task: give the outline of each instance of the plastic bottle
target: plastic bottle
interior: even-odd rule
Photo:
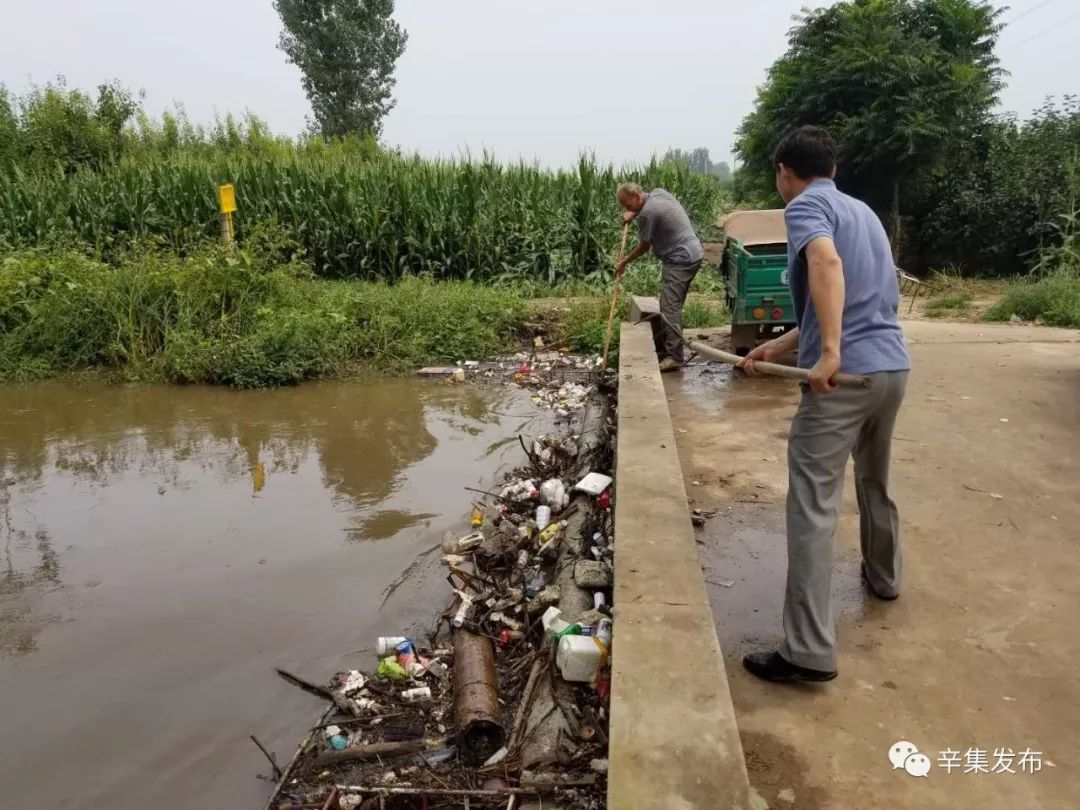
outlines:
[[[551,507],[545,505],[537,506],[536,515],[536,524],[538,529],[542,532],[547,528],[550,523],[551,515]]]
[[[482,526],[484,519],[484,510],[482,506],[477,505],[473,507],[470,518],[470,525],[475,528]]]
[[[461,628],[467,619],[472,607],[472,600],[469,595],[459,591],[458,593],[461,603],[451,622],[455,628]]]
[[[399,665],[408,672],[413,664],[417,662],[417,655],[412,643],[409,639],[395,647],[396,659]]]
[[[572,682],[594,682],[600,674],[607,656],[606,646],[595,637],[566,635],[559,640],[556,657],[556,661],[563,678]]]
[[[605,618],[598,623],[596,634],[596,638],[599,640],[610,650],[612,639],[613,621]]]
[[[559,633],[569,627],[569,623],[561,618],[561,610],[557,607],[553,606],[548,608],[542,616],[541,621],[545,631],[545,635],[553,638],[557,637]]]
[[[377,641],[377,657],[382,658],[394,653],[398,645],[410,640],[405,637],[379,637]]]
[[[567,527],[568,523],[565,519],[549,525],[546,530],[539,535],[539,542],[538,553],[542,554],[557,543],[561,539],[563,530]]]
[[[580,636],[585,634],[582,625],[578,623],[571,624],[566,624],[565,628],[560,631],[556,634],[556,638],[561,639],[567,636]]]

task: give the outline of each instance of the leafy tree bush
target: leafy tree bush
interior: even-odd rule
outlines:
[[[1027,271],[1043,263],[1057,264],[1053,254],[1039,251],[1061,246],[1070,230],[1066,223],[1077,209],[1080,192],[1080,99],[1070,95],[1060,104],[1048,102],[1025,123],[1007,119],[993,122],[970,139],[954,141],[946,160],[921,180],[912,197],[913,226],[910,231],[913,263],[921,266],[954,263],[970,275],[1006,275]]]
[[[739,188],[744,195],[773,197],[771,153],[786,132],[801,125],[812,124],[827,127],[840,143],[840,185],[886,214],[895,246],[899,238],[903,190],[923,172],[941,162],[951,141],[966,139],[981,131],[1001,85],[1001,73],[994,51],[1001,12],[988,3],[971,0],[849,0],[824,8],[805,11],[789,34],[789,51],[774,63],[758,96],[756,109],[742,122],[736,147],[744,166]]]

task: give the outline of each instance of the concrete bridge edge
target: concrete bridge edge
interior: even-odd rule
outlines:
[[[702,574],[671,419],[648,324],[622,324],[620,340],[618,428],[616,451],[615,617],[609,763],[608,808],[612,810],[759,810],[765,806],[750,787],[723,659]]]

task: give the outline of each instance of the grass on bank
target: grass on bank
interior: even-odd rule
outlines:
[[[1072,328],[1080,328],[1080,272],[1075,268],[1061,268],[1047,276],[1021,281],[1007,288],[1001,299],[984,313],[984,318],[989,321],[1009,321],[1013,315],[1025,321],[1036,321],[1049,326]]]
[[[925,315],[932,318],[949,318],[961,320],[979,319],[991,322],[1008,321],[1015,317],[1025,321],[1066,328],[1080,328],[1080,267],[1070,264],[1061,264],[1043,274],[1014,280],[965,278],[946,273],[935,274],[930,281],[937,289],[925,304]]]
[[[397,372],[425,362],[442,362],[497,352],[513,341],[525,318],[524,301],[513,292],[462,282],[436,282],[421,278],[406,278],[394,286],[377,282],[334,282],[315,280],[302,262],[278,263],[216,246],[182,258],[167,254],[146,254],[109,266],[74,253],[11,255],[0,261],[0,379],[25,380],[96,367],[120,370],[127,378],[227,384],[246,388],[289,384],[313,377],[343,374],[356,364]]]
[[[310,378],[347,375],[364,368],[397,374],[424,365],[480,358],[515,349],[538,332],[557,344],[582,352],[601,352],[608,313],[610,288],[574,288],[587,293],[546,303],[540,314],[514,287],[406,276],[396,283],[318,280],[289,247],[271,239],[244,252],[213,244],[186,256],[147,250],[131,252],[110,265],[75,251],[28,251],[0,257],[0,380],[23,381],[90,369],[110,370],[125,379],[220,384],[249,388],[294,384]],[[718,297],[694,295],[684,313],[687,326],[719,325],[725,318]],[[624,290],[647,293],[658,287],[656,269],[644,266],[628,274]],[[619,314],[626,315],[629,292],[623,292]],[[703,272],[701,285],[710,290],[713,283]]]

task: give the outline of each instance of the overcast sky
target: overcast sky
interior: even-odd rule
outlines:
[[[504,159],[523,157],[551,165],[571,164],[583,148],[616,163],[641,160],[670,146],[708,146],[715,159],[729,159],[736,126],[748,111],[769,64],[784,51],[792,15],[814,0],[621,0],[547,0],[541,4],[499,0],[398,0],[395,16],[410,34],[407,49],[398,66],[397,105],[385,123],[384,141],[431,156],[487,149]],[[110,78],[146,92],[146,107],[154,114],[181,102],[193,120],[207,123],[218,113],[254,111],[278,133],[294,134],[303,129],[308,108],[296,70],[276,47],[280,23],[270,0],[3,0],[3,43],[0,47],[0,81],[16,92],[63,74],[72,86],[89,89]],[[1015,0],[1005,18],[1013,20],[998,45],[1003,65],[1011,74],[1002,107],[1026,116],[1048,96],[1080,92],[1080,11],[1075,0]]]

